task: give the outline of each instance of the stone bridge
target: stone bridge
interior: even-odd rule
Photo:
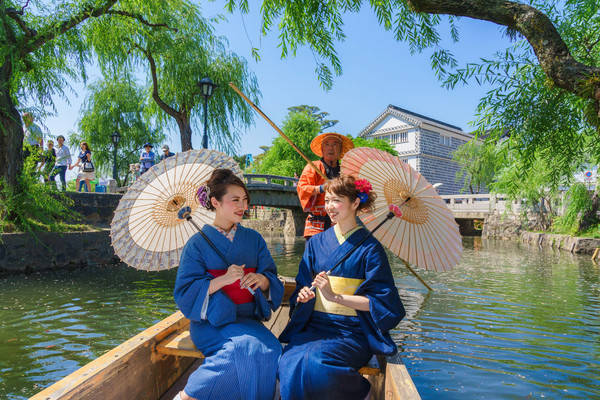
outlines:
[[[270,231],[277,232],[281,229],[288,235],[302,235],[306,215],[302,210],[298,199],[296,190],[297,178],[271,175],[245,174],[244,179],[250,193],[251,201],[250,217],[256,221],[250,224],[262,231]],[[481,224],[489,214],[496,213],[503,213],[509,206],[509,202],[505,196],[485,194],[468,195],[447,195],[441,196],[447,204],[461,228],[461,234],[466,235],[480,234]],[[84,193],[66,192],[76,203],[76,209],[84,215],[90,218],[89,222],[107,226],[112,218],[112,214],[117,205],[121,195],[116,194]],[[511,203],[510,208],[514,214],[520,211],[520,203]],[[264,211],[263,207],[283,209],[279,211]],[[269,225],[258,220],[269,221]],[[276,224],[283,225],[277,228]]]

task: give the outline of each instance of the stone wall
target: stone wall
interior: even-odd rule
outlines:
[[[293,209],[267,208],[258,207],[249,211],[250,218],[242,220],[242,225],[253,229],[265,236],[302,236],[304,228],[304,221],[306,217],[305,213],[298,209]]]
[[[93,265],[108,264],[119,261],[114,254],[109,235],[109,230],[104,229],[97,231],[61,233],[37,233],[36,237],[23,233],[14,233],[2,234],[0,238],[0,275],[29,272],[61,268],[72,268]]]
[[[567,235],[530,232],[522,232],[520,237],[523,242],[528,244],[548,247],[557,248],[579,254],[590,254],[594,253],[595,249],[600,247],[600,239],[574,237]]]
[[[100,226],[108,227],[113,217],[115,211],[122,196],[121,194],[101,193],[71,192],[66,192],[67,197],[71,198],[74,202],[74,210],[84,217],[82,223]]]
[[[523,231],[540,231],[546,229],[542,226],[539,214],[532,212],[528,212],[527,215],[516,215],[507,211],[506,213],[496,213],[489,215],[485,220],[482,235],[483,238],[514,239],[518,239]]]

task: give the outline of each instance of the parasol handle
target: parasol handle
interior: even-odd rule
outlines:
[[[360,241],[334,265],[331,269],[326,272],[327,275],[330,275],[334,269],[340,265],[356,250],[376,231],[386,222],[394,217],[396,215],[392,212],[389,212],[384,220],[381,222]],[[313,290],[316,288],[312,285],[309,290]]]
[[[328,180],[327,176],[319,169],[315,166],[309,158],[295,145],[287,135],[283,133],[279,127],[274,123],[246,96],[232,83],[234,82],[229,82],[229,86],[237,93],[269,123],[297,152],[301,156],[305,159],[308,163],[323,179]]]
[[[178,214],[180,219],[184,219],[192,224],[202,236],[205,240],[212,248],[227,266],[231,265],[227,260],[225,256],[208,237],[194,221],[191,216],[191,207],[185,207],[180,210]],[[254,295],[255,291],[251,288],[247,286],[247,290]]]

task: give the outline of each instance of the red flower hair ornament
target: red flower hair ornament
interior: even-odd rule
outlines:
[[[360,200],[360,203],[364,203],[368,200],[368,196],[371,190],[372,190],[372,186],[368,180],[366,179],[359,179],[354,182],[356,189],[358,192],[357,196]]]

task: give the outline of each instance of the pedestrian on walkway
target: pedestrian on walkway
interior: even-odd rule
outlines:
[[[69,167],[72,161],[70,151],[68,146],[64,145],[65,138],[62,134],[57,137],[56,158],[54,168],[50,175],[49,179],[55,182],[58,191],[58,183],[56,180],[56,175],[59,175],[62,185],[62,191],[66,191],[66,180],[65,176],[67,168]]]
[[[90,181],[95,179],[95,170],[94,166],[92,162],[92,155],[91,150],[87,142],[81,142],[80,145],[81,151],[75,164],[70,166],[69,169],[79,166],[79,173],[77,177],[76,184],[77,191],[81,191],[79,184],[82,179],[85,183],[85,188],[87,192],[91,192],[91,185]]]
[[[142,152],[140,156],[140,175],[144,173],[152,167],[155,163],[155,154],[152,150],[153,146],[151,143],[146,143]]]
[[[162,146],[163,153],[159,158],[160,161],[162,161],[166,159],[175,155],[174,153],[170,152],[169,146],[165,144],[165,145]]]

